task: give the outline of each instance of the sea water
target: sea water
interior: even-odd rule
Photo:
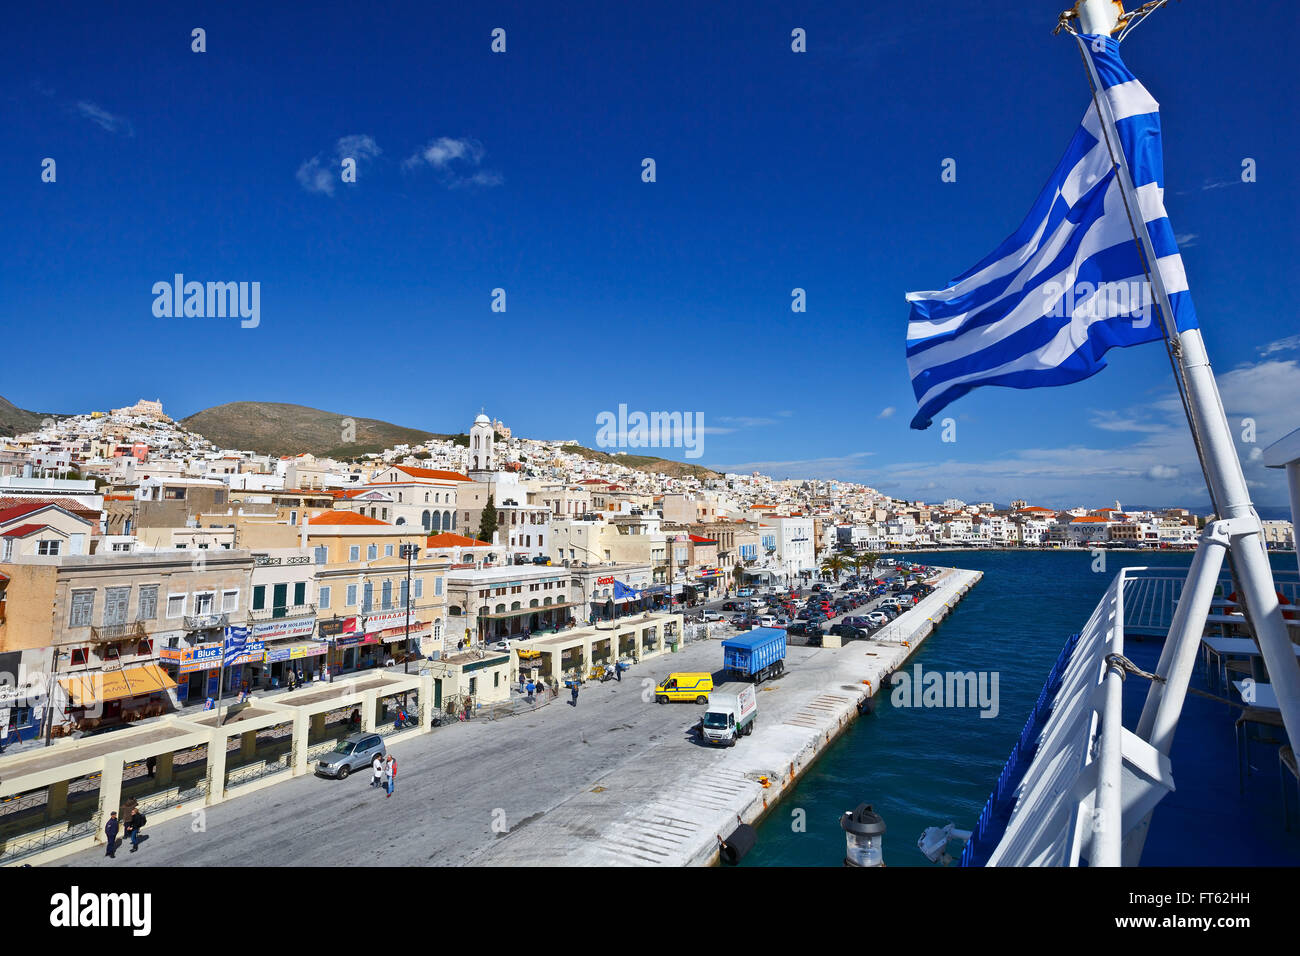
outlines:
[[[908,561],[981,570],[983,577],[904,666],[910,673],[918,663],[924,671],[997,673],[998,715],[988,719],[975,707],[893,706],[889,688],[876,695],[874,713],[858,719],[822,756],[759,826],[757,844],[741,865],[841,865],[846,847],[839,817],[865,801],[886,821],[884,862],[890,866],[931,866],[915,845],[924,828],[952,823],[959,829],[972,829],[1066,639],[1083,627],[1116,573],[1123,567],[1172,567],[1185,574],[1191,553],[1105,552],[1105,571],[1095,571],[1096,558],[1090,550],[1064,551],[974,551],[903,555]],[[1274,569],[1296,571],[1295,554],[1271,554]],[[957,857],[961,845],[953,840],[948,851]]]

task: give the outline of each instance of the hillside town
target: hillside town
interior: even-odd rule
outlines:
[[[1192,548],[1205,519],[1184,509],[1124,510],[1120,505],[1050,509],[1027,502],[902,501],[860,484],[833,480],[776,480],[760,474],[667,475],[620,463],[618,455],[592,454],[572,441],[529,440],[480,413],[464,435],[340,460],[302,455],[279,457],[217,446],[166,417],[160,401],[141,400],[132,406],[45,421],[36,431],[0,440],[0,670],[5,676],[0,743],[95,730],[211,703],[212,698],[419,661],[443,661],[455,687],[487,697],[502,692],[499,673],[488,691],[480,652],[512,638],[590,625],[611,617],[696,604],[755,587],[796,585],[817,577],[830,556],[944,548]],[[231,627],[248,629],[245,652],[223,664],[221,642]],[[1294,547],[1290,522],[1265,521],[1270,548]],[[30,691],[41,675],[53,675],[48,709]],[[341,443],[348,442],[351,419],[339,419]]]

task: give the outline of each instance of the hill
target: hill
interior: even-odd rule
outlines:
[[[720,473],[704,467],[670,459],[644,455],[622,454],[617,455],[591,449],[578,445],[562,445],[562,450],[567,453],[578,455],[589,460],[619,464],[642,472],[663,474],[675,477],[693,476],[702,480],[713,478],[722,477]]]
[[[181,420],[182,426],[224,448],[254,451],[261,454],[286,455],[309,453],[317,456],[349,459],[404,443],[418,444],[429,438],[446,438],[440,434],[381,421],[291,404],[262,402],[234,402],[206,409]],[[353,422],[351,435],[344,434],[347,420]]]
[[[0,396],[0,435],[13,436],[39,428],[46,417],[58,417],[42,413],[32,412],[19,408]]]

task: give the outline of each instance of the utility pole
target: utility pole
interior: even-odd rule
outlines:
[[[405,638],[406,644],[404,658],[404,673],[409,673],[409,651],[411,616],[411,608],[413,599],[412,580],[412,560],[418,553],[418,544],[403,544],[401,548],[401,556],[407,559],[406,621],[405,626]]]

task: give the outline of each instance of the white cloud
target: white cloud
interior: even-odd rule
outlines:
[[[297,170],[296,178],[306,191],[333,196],[337,184],[341,182],[342,163],[346,159],[354,159],[359,168],[383,152],[371,136],[362,134],[352,134],[340,138],[332,149],[306,160]]]
[[[1200,235],[1196,233],[1176,233],[1175,238],[1176,244],[1180,247],[1186,248],[1195,245],[1196,241]]]
[[[485,153],[482,143],[470,138],[439,137],[403,161],[402,165],[405,170],[413,170],[426,166],[435,170],[448,188],[460,188],[474,186],[489,187],[499,185],[504,182],[502,175],[494,170],[480,169]]]
[[[75,110],[82,116],[109,132],[113,133],[124,132],[129,136],[134,136],[134,131],[132,125],[126,118],[113,114],[94,103],[89,101],[82,100],[75,103]]]
[[[881,411],[877,417],[880,419],[887,419],[893,416],[897,410],[894,406],[888,406]]]
[[[1296,334],[1279,339],[1258,348],[1260,356],[1267,357],[1279,352],[1285,352],[1300,349],[1300,334]]]

